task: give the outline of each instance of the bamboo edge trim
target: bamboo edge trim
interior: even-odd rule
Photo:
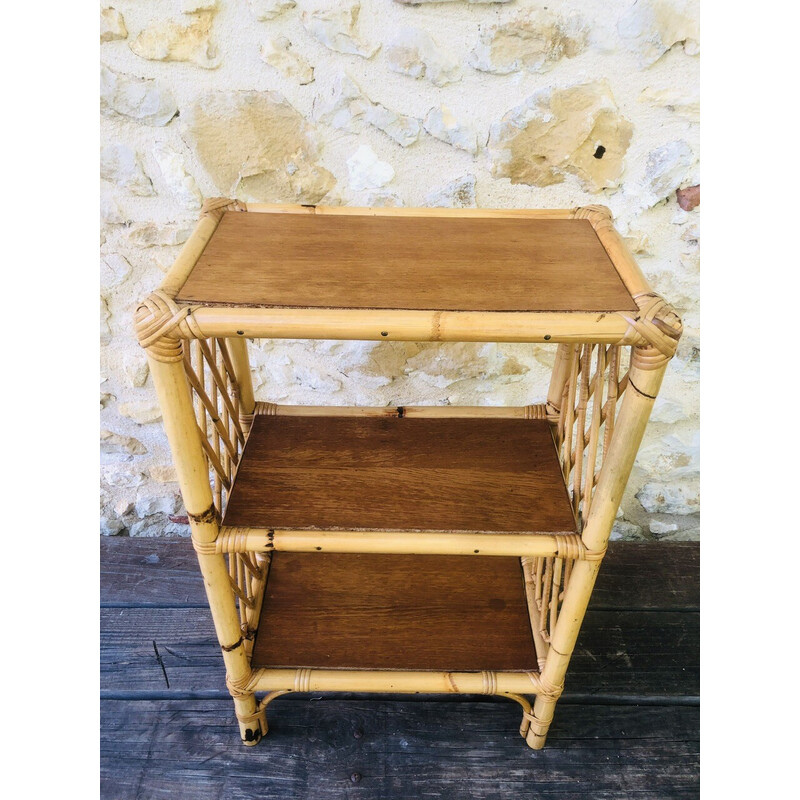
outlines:
[[[464,533],[425,531],[339,531],[265,529],[222,525],[214,542],[202,542],[192,539],[196,551],[206,554],[300,552],[414,554],[458,554],[490,556],[552,557],[577,561],[601,561],[607,550],[589,550],[578,533],[568,534]],[[375,538],[375,543],[370,543],[370,538]]]
[[[580,534],[507,534],[391,531],[301,531],[252,528],[222,525],[215,540],[204,543],[192,537],[193,546],[197,552],[209,555],[238,553],[303,552],[367,552],[393,554],[446,554],[463,553],[468,555],[497,556],[517,555],[523,558],[551,557],[576,561],[601,561],[606,553],[606,547],[599,550],[588,550]],[[374,537],[378,542],[370,546],[369,537]],[[531,554],[520,553],[527,549]]]
[[[252,426],[253,416],[329,416],[407,418],[473,418],[490,417],[506,419],[545,420],[555,425],[558,421],[559,411],[549,404],[540,403],[523,406],[328,406],[283,405],[256,400],[254,414],[247,416],[247,424]]]
[[[487,695],[530,694],[552,701],[558,700],[563,691],[563,684],[555,684],[542,677],[541,673],[534,671],[495,671],[467,672],[411,670],[371,670],[294,667],[290,668],[258,668],[236,679],[226,674],[226,684],[232,697],[244,697],[258,691],[283,692],[342,691],[357,691],[381,693],[394,691],[404,693],[426,692],[448,694],[483,694]]]

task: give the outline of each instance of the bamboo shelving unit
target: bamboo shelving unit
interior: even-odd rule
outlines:
[[[616,513],[668,362],[675,352],[682,328],[676,313],[649,286],[602,205],[566,210],[357,209],[249,204],[218,198],[205,204],[198,224],[165,279],[135,312],[136,332],[150,364],[244,743],[254,745],[267,733],[267,704],[284,693],[322,691],[483,693],[503,696],[522,705],[521,734],[535,750],[543,746]],[[345,408],[283,406],[255,401],[246,340],[260,338],[545,342],[557,349],[546,402],[516,408],[442,407]]]

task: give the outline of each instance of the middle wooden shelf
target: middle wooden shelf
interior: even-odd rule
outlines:
[[[370,416],[292,416],[256,414],[225,509],[222,525],[230,527],[306,531],[404,531],[427,532],[573,535],[578,531],[549,423],[543,419],[374,417]]]

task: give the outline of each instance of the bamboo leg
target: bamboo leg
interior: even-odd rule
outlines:
[[[215,541],[219,532],[217,512],[212,499],[208,469],[201,445],[188,383],[181,359],[182,343],[175,341],[170,354],[167,346],[160,347],[158,353],[148,349],[148,360],[163,416],[165,429],[170,445],[201,571],[217,636],[222,649],[229,687],[233,696],[243,742],[254,745],[266,731],[266,723],[262,727],[253,692],[237,692],[237,687],[246,685],[251,674],[225,557],[215,552]]]
[[[533,749],[543,748],[558,698],[563,687],[566,672],[585,613],[619,505],[647,424],[652,407],[662,381],[666,365],[655,369],[644,369],[637,365],[635,356],[629,372],[629,382],[616,423],[609,452],[602,469],[582,538],[591,559],[576,562],[571,574],[570,581],[551,641],[541,680],[546,692],[536,698],[533,709],[533,716],[526,740]]]

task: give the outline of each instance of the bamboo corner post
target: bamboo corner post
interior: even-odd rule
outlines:
[[[521,735],[534,750],[544,746],[616,514],[669,360],[675,354],[682,323],[667,302],[653,291],[613,225],[610,212],[602,206],[549,210],[365,209],[249,204],[217,197],[205,203],[198,224],[159,287],[137,309],[134,322],[138,340],[146,352],[186,510],[243,743],[252,746],[267,734],[266,706],[285,693],[320,691],[482,693],[506,697],[522,707]],[[506,310],[446,306],[422,307],[289,306],[180,299],[181,293],[219,231],[231,231],[229,215],[263,215],[276,228],[289,218],[340,220],[342,226],[372,220],[435,221],[439,235],[446,238],[449,220],[538,224],[546,237],[547,223],[569,221],[573,230],[609,264],[626,300],[619,308],[552,310],[546,308]],[[552,433],[552,459],[575,528],[534,530],[394,528],[390,519],[379,529],[331,526],[230,525],[224,518],[255,425],[266,424],[262,418],[335,420],[510,421],[515,425],[539,425]],[[520,591],[532,641],[532,663],[525,669],[376,669],[308,664],[261,666],[255,660],[260,619],[270,612],[264,596],[276,553],[362,555],[379,558],[464,556],[474,558],[519,559]],[[544,402],[511,408],[414,406],[369,408],[276,405],[256,400],[246,342],[265,337],[427,341],[543,342],[556,347],[556,356]],[[234,269],[226,278],[232,284],[241,279]],[[232,264],[243,260],[232,251]]]

